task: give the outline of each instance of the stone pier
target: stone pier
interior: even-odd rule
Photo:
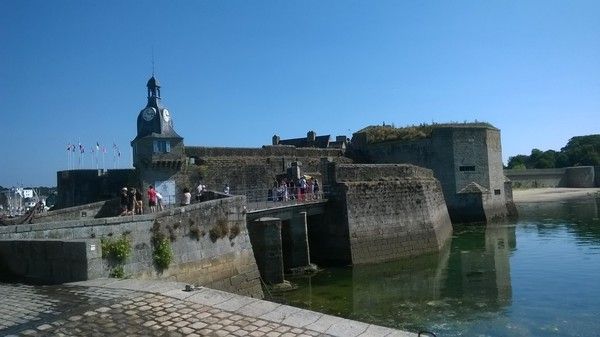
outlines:
[[[268,284],[278,284],[284,282],[284,273],[282,247],[281,222],[280,218],[263,217],[254,221],[248,227],[255,258],[262,278]]]
[[[284,262],[285,269],[288,270],[293,268],[304,267],[308,266],[310,263],[310,254],[307,230],[307,212],[300,212],[282,226],[282,235],[284,244],[283,248]]]

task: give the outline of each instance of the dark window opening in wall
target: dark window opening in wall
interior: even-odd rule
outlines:
[[[153,147],[154,153],[169,153],[170,151],[170,143],[169,141],[159,140],[155,140],[153,143]]]
[[[459,166],[459,171],[475,171],[475,166]]]
[[[501,190],[499,189],[495,189],[494,192],[495,195],[500,195],[501,194]]]

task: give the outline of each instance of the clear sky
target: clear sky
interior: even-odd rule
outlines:
[[[368,125],[386,123],[398,126],[435,122],[486,120],[502,130],[503,159],[521,153],[528,154],[532,148],[559,150],[572,136],[600,133],[600,1],[185,1],[36,1],[0,0],[0,137],[1,145],[0,185],[56,185],[56,171],[67,168],[66,144],[80,142],[86,147],[83,168],[96,168],[89,151],[98,142],[107,148],[104,167],[113,167],[112,144],[116,143],[123,154],[118,167],[131,167],[130,141],[135,137],[137,113],[146,105],[146,83],[152,72],[152,49],[155,57],[155,72],[162,85],[163,103],[170,109],[176,130],[188,145],[253,147],[270,144],[273,133],[285,138],[303,137],[309,129],[319,134],[348,135]]]

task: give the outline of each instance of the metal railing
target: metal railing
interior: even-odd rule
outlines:
[[[327,198],[330,192],[329,186],[319,186],[319,190],[314,192],[306,191],[303,194],[300,189],[295,187],[291,188],[280,187],[268,189],[251,189],[245,190],[241,189],[231,190],[230,195],[242,195],[246,196],[248,205],[248,211],[252,211],[286,206],[320,201]]]
[[[268,189],[231,189],[229,195],[242,195],[246,196],[248,207],[248,211],[273,208],[305,203],[316,202],[327,198],[330,194],[330,188],[327,186],[319,186],[319,191],[301,193],[300,189],[295,187],[286,189],[281,187]],[[172,196],[163,196],[163,198],[156,207],[158,211],[181,207],[181,201],[182,197]],[[192,194],[191,201],[191,205],[200,201],[195,194]]]

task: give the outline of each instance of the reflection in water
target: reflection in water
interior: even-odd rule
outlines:
[[[453,238],[440,253],[387,263],[340,268],[329,268],[314,276],[290,280],[300,286],[298,290],[282,295],[289,304],[372,323],[414,331],[424,329],[436,332],[440,336],[581,336],[594,335],[600,316],[600,288],[596,285],[600,276],[600,223],[598,217],[600,199],[562,203],[518,205],[522,217],[517,224],[494,224],[486,226],[456,226]]]
[[[509,260],[510,252],[516,248],[515,226],[491,225],[486,227],[467,227],[456,229],[454,238],[440,253],[373,265],[361,265],[344,268],[330,268],[315,276],[292,279],[301,286],[299,290],[284,295],[290,304],[364,321],[413,330],[429,326],[430,322],[451,317],[466,319],[473,315],[479,315],[483,312],[497,310],[511,302],[511,289]]]
[[[552,235],[554,232],[553,228],[567,224],[575,224],[578,226],[568,226],[567,230],[574,234],[579,243],[596,245],[600,243],[600,226],[598,226],[600,214],[600,198],[590,198],[579,200],[558,202],[536,203],[521,204],[518,208],[521,215],[521,220],[537,227],[541,235]]]

